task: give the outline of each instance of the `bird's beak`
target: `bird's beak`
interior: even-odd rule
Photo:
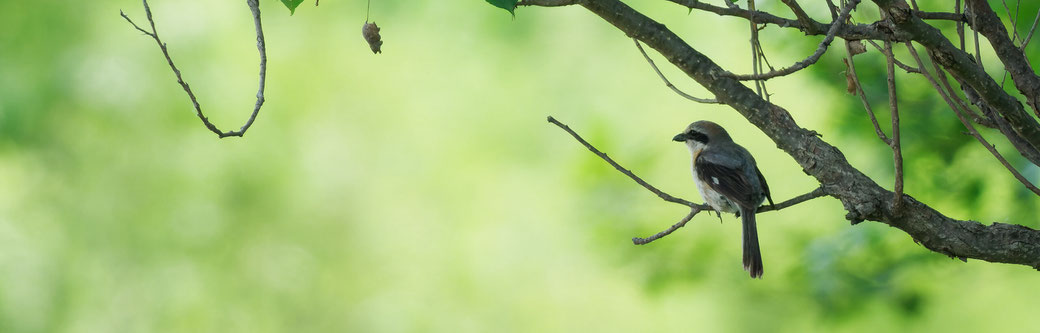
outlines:
[[[675,136],[674,136],[672,140],[675,141],[680,142],[684,142],[691,138],[685,133],[681,133]]]

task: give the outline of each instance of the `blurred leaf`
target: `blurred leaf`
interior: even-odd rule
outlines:
[[[304,1],[302,0],[281,0],[281,1],[290,11],[292,16],[293,13],[294,15],[295,8],[296,8]]]
[[[510,14],[515,15],[514,10],[516,6],[517,0],[485,0],[489,3],[495,6],[506,10],[510,12]]]

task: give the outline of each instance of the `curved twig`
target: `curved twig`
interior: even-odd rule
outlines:
[[[846,45],[847,57],[845,62],[848,67],[847,78],[855,87],[850,91],[859,96],[864,107],[869,116],[877,136],[884,142],[890,145],[891,141],[880,127],[879,123],[871,107],[859,80],[854,61],[854,53],[849,42],[846,41]]]
[[[675,197],[660,190],[646,182],[629,170],[623,167],[608,156],[589,143],[566,125],[560,122],[549,115],[547,121],[559,127],[568,133],[584,146],[619,171],[632,179],[637,183],[656,195],[666,201],[683,205],[693,208],[700,205],[683,199]]]
[[[709,99],[699,98],[688,94],[680,90],[667,79],[660,70],[641,45],[638,40],[633,38],[633,40],[638,49],[654,70],[664,82],[666,86],[681,96],[692,101],[700,103],[717,104],[723,104],[716,99]]]
[[[920,69],[911,66],[904,63],[893,57],[894,64],[902,69],[908,73],[913,73],[920,74]],[[879,52],[886,53],[883,47],[875,42],[871,40],[864,40],[876,48]]]
[[[260,55],[259,86],[253,111],[243,126],[238,131],[222,131],[213,124],[203,113],[195,95],[187,83],[183,80],[181,72],[176,66],[170,55],[166,44],[158,36],[150,8],[146,0],[142,0],[144,9],[150,26],[150,32],[140,27],[120,10],[120,15],[125,19],[136,29],[155,40],[176,77],[178,82],[187,94],[192,103],[197,115],[208,129],[222,138],[233,136],[242,137],[254,122],[265,100],[264,95],[266,76],[266,66],[267,60],[265,42],[262,26],[259,5],[257,0],[245,0],[251,11],[254,21],[257,38],[257,48]]]
[[[698,208],[692,208],[690,213],[677,223],[673,225],[667,229],[646,238],[634,237],[632,239],[633,244],[638,245],[644,245],[666,236],[684,226],[697,214],[704,209]]]
[[[838,32],[844,24],[855,7],[859,4],[860,0],[851,0],[841,11],[840,15],[831,25],[824,40],[819,44],[817,50],[807,58],[789,67],[761,74],[748,74],[740,75],[727,72],[722,74],[738,80],[766,80],[773,78],[790,74],[805,68],[817,62],[826,51]]]

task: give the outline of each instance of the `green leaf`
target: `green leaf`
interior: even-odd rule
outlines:
[[[290,11],[292,16],[293,13],[294,14],[295,9],[304,1],[302,0],[281,0],[281,1]]]
[[[510,14],[515,15],[514,10],[518,1],[519,0],[485,0],[489,3],[495,6],[506,10],[510,12]]]

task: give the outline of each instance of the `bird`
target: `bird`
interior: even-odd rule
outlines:
[[[742,220],[743,266],[752,278],[761,278],[764,271],[759,243],[755,216],[759,205],[765,200],[773,203],[767,183],[754,158],[746,149],[734,142],[725,129],[716,123],[704,119],[692,123],[682,132],[673,137],[673,141],[684,142],[692,155],[692,167],[693,177],[699,192],[708,205],[718,212],[734,213]]]

